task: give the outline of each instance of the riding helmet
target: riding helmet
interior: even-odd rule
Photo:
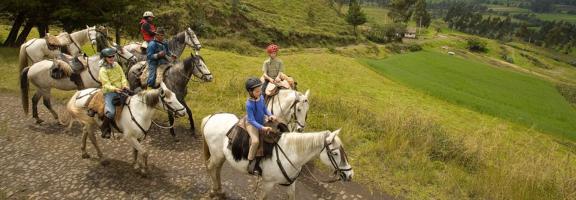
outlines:
[[[270,44],[267,48],[268,49],[266,49],[269,54],[273,53],[278,52],[279,48],[278,45],[274,44]]]
[[[116,53],[116,49],[112,48],[106,48],[102,50],[100,56],[101,54],[101,58],[102,57],[114,56]]]
[[[153,13],[150,11],[146,11],[145,13],[144,11],[143,17],[154,17]]]
[[[245,87],[248,92],[250,92],[255,88],[259,87],[263,84],[262,83],[259,79],[252,77],[248,79],[245,84]]]

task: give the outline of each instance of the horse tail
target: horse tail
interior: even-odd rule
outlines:
[[[81,92],[76,92],[70,99],[67,103],[66,105],[66,109],[61,113],[60,113],[62,117],[59,121],[61,125],[67,126],[70,128],[72,124],[72,122],[76,121],[80,121],[82,123],[88,123],[91,119],[86,113],[82,113],[82,109],[75,106],[76,101],[77,97],[80,93]]]
[[[29,113],[29,89],[28,72],[30,68],[28,67],[24,67],[26,68],[23,68],[20,74],[20,85],[21,97],[23,109],[26,115]]]
[[[203,136],[204,136],[203,145],[204,157],[205,161],[207,161],[209,160],[211,156],[208,145],[206,140],[206,136],[204,132],[204,129],[205,125],[210,118],[212,116],[208,116],[204,118],[203,119],[201,124],[202,130],[199,131],[201,131]]]
[[[28,55],[27,50],[26,50],[28,45],[26,43],[21,45],[19,55],[19,68],[21,72],[25,67],[27,67],[28,63]]]

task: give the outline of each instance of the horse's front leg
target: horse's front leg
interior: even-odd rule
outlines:
[[[132,164],[135,170],[137,170],[139,168],[138,164],[137,160],[138,162],[138,150],[135,148],[133,148],[133,162]]]
[[[263,184],[262,190],[259,198],[261,200],[263,200],[267,198],[269,194],[272,190],[274,186],[274,184],[273,182],[269,182],[265,181]]]
[[[38,109],[38,103],[41,97],[42,97],[40,93],[38,91],[33,95],[32,100],[32,114],[34,119],[36,119],[36,123],[40,124],[41,123],[44,121],[39,118]]]
[[[83,133],[81,146],[82,158],[85,159],[90,158],[89,154],[86,151],[86,143],[89,132],[88,134],[88,127],[87,125],[83,127]]]
[[[170,134],[171,134],[174,141],[177,142],[179,141],[176,137],[175,131],[173,125],[174,125],[175,117],[174,119],[174,114],[172,112],[168,112],[169,125],[170,124],[173,126],[171,127],[170,128]]]
[[[181,103],[185,108],[187,113],[190,125],[191,136],[196,137],[195,130],[194,120],[193,117],[191,109],[187,105],[185,100],[182,100]]]
[[[289,197],[289,200],[293,200],[297,199],[295,197],[295,189],[296,181],[294,181],[291,185],[287,187],[287,193]]]
[[[131,144],[133,148],[137,150],[139,155],[138,154],[137,160],[138,158],[138,164],[140,168],[140,171],[143,176],[147,175],[148,168],[147,170],[147,164],[148,152],[143,148],[142,144],[140,144],[139,140],[134,137],[134,135],[126,132],[124,133],[126,141],[130,144]]]

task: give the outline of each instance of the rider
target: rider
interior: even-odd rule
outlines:
[[[161,65],[168,64],[169,62],[167,56],[173,57],[171,58],[175,60],[176,56],[169,51],[168,44],[164,42],[164,38],[165,32],[163,28],[158,28],[154,40],[150,42],[147,51],[148,75],[147,86],[153,88],[157,87],[156,83],[157,69]],[[163,73],[163,71],[160,72]]]
[[[153,13],[150,11],[146,11],[140,21],[140,31],[142,35],[144,41],[141,46],[141,48],[145,50],[147,48],[148,44],[154,37],[156,33],[156,28],[152,21],[154,17]]]
[[[104,94],[105,106],[105,116],[101,126],[102,138],[110,138],[111,132],[111,122],[113,122],[115,114],[115,105],[113,105],[113,101],[115,98],[119,98],[119,94],[124,90],[128,90],[128,82],[121,67],[115,60],[116,49],[110,48],[106,48],[101,51],[101,56],[104,60],[100,62],[100,67],[99,74],[100,80],[102,84],[102,90]]]
[[[258,149],[259,143],[259,132],[267,133],[273,129],[270,127],[263,126],[264,122],[270,120],[274,121],[276,119],[267,109],[264,103],[261,87],[262,84],[260,80],[252,77],[247,80],[245,84],[245,87],[250,96],[246,102],[246,107],[248,123],[246,123],[246,128],[251,138],[248,159],[249,160],[248,171],[251,174],[255,174],[257,165],[261,158],[255,158]]]
[[[271,44],[266,48],[267,54],[268,52],[269,57],[268,59],[264,61],[262,68],[263,72],[263,78],[264,82],[262,86],[262,90],[266,92],[266,86],[267,88],[269,82],[275,83],[279,83],[280,81],[288,79],[287,78],[287,77],[283,72],[284,70],[283,63],[277,56],[278,50],[279,52],[279,48],[276,44]]]

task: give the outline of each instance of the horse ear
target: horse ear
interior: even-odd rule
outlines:
[[[342,128],[338,129],[337,130],[332,132],[334,135],[339,135],[339,134],[341,130],[341,129]]]
[[[305,93],[304,97],[305,96],[307,99],[309,96],[310,92],[309,88]]]

